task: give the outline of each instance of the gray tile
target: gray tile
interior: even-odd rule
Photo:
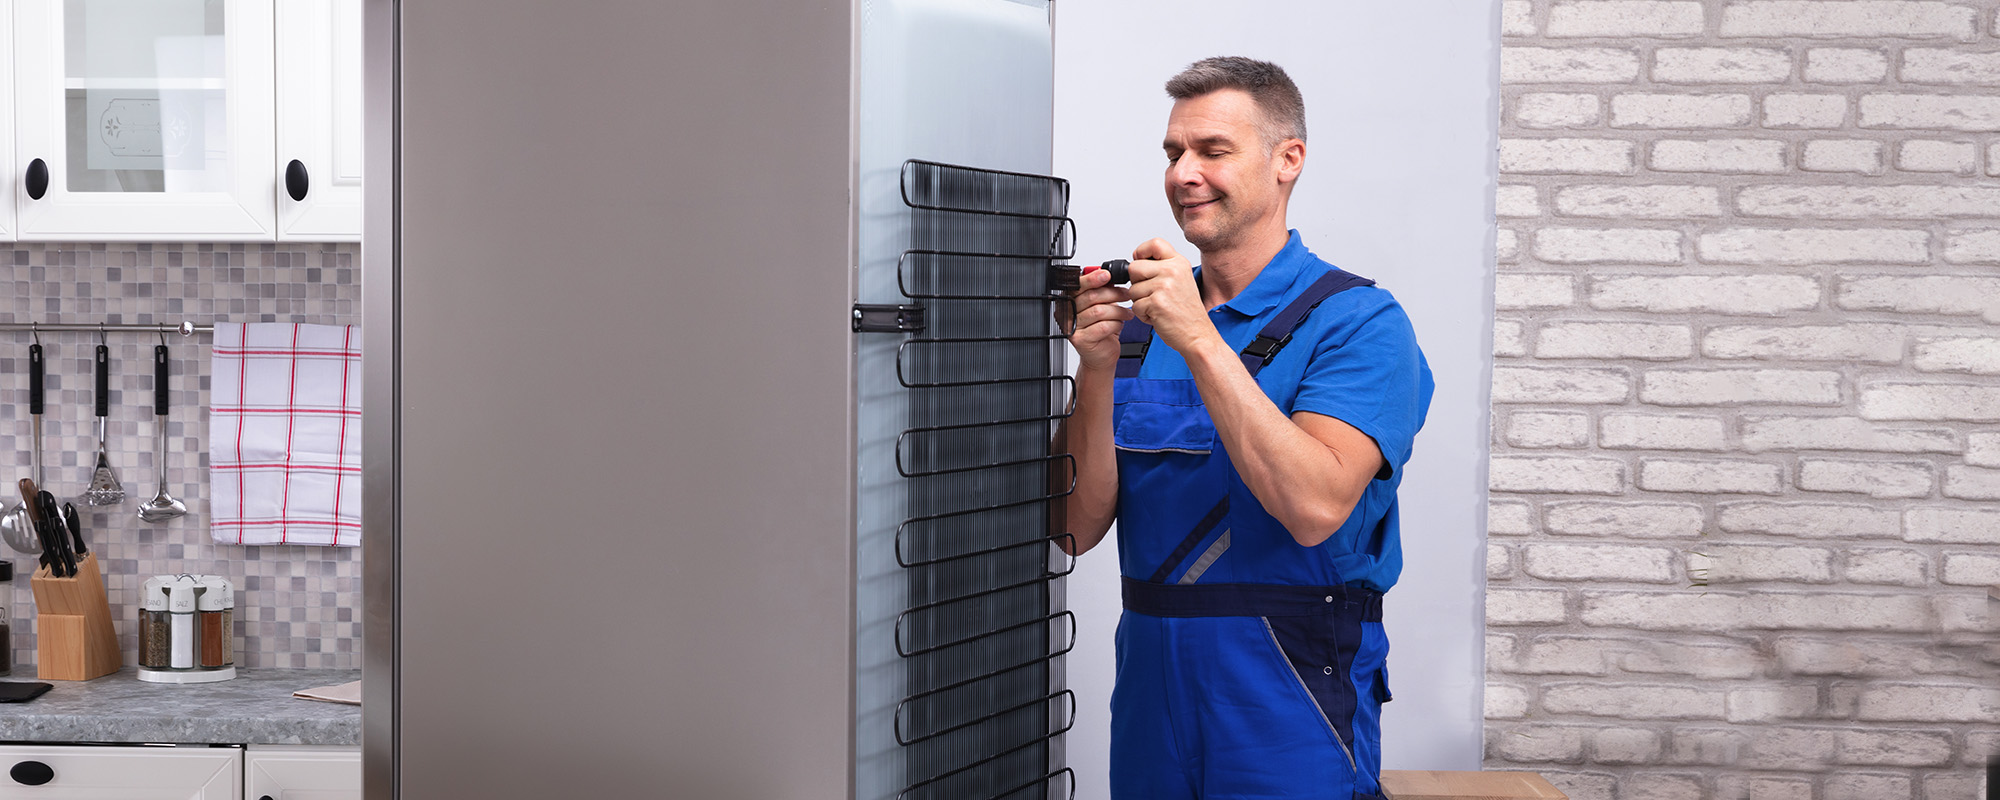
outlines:
[[[191,572],[226,575],[238,586],[238,666],[352,670],[360,666],[360,549],[290,546],[246,547],[214,543],[207,533],[208,336],[168,337],[172,359],[166,469],[169,491],[189,504],[189,516],[158,525],[137,520],[135,508],[156,490],[150,358],[158,337],[119,332],[108,337],[114,368],[108,449],[129,497],[123,505],[100,511],[79,506],[88,539],[106,569],[107,592],[127,664],[134,660],[139,585],[152,575]],[[0,322],[156,323],[273,321],[336,324],[359,324],[358,244],[113,243],[0,245],[0,283],[13,291],[0,301]],[[42,333],[50,379],[43,447],[50,491],[67,498],[86,487],[96,445],[91,392],[91,360],[97,336],[90,333]],[[25,476],[30,442],[25,369],[28,333],[0,332],[0,455]],[[35,564],[29,556],[8,552],[19,574],[12,592],[15,663],[32,675],[34,659],[34,604],[26,573]]]

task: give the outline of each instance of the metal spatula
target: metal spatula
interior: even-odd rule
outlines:
[[[32,479],[39,485],[43,480],[41,444],[42,416],[44,409],[44,367],[42,347],[38,340],[29,349],[29,361],[30,411],[34,444],[32,467]],[[22,553],[37,554],[41,552],[40,541],[25,502],[12,505],[0,520],[0,535],[12,549]]]
[[[89,506],[103,506],[121,503],[125,496],[124,490],[109,460],[107,443],[109,379],[109,353],[107,344],[100,342],[95,351],[95,411],[99,443],[96,456],[96,462],[89,487],[82,497]]]

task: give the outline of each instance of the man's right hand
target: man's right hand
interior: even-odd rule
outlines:
[[[1127,288],[1108,285],[1112,276],[1108,270],[1098,269],[1080,276],[1080,289],[1074,299],[1075,314],[1073,325],[1065,332],[1078,353],[1082,370],[1101,370],[1115,367],[1121,348],[1119,337],[1124,321],[1135,317],[1131,309],[1117,304],[1131,300]]]

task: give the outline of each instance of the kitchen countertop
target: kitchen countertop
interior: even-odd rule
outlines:
[[[223,744],[359,745],[361,707],[292,698],[293,691],[359,680],[359,670],[239,669],[236,679],[206,684],[155,684],[138,681],[132,666],[114,674],[86,682],[46,681],[54,688],[26,703],[0,703],[0,741],[49,743],[78,742]],[[32,665],[0,681],[33,682]]]

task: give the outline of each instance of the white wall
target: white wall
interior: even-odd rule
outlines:
[[[1307,165],[1289,220],[1317,253],[1343,268],[1377,280],[1405,304],[1436,377],[1438,391],[1401,490],[1406,570],[1387,602],[1394,701],[1385,708],[1385,767],[1407,769],[1478,769],[1481,755],[1481,604],[1491,305],[1493,164],[1497,74],[1497,0],[1404,0],[1388,3],[1353,0],[1063,0],[1056,4],[1055,173],[1072,181],[1072,216],[1079,222],[1079,264],[1123,256],[1147,237],[1161,236],[1193,256],[1178,236],[1161,189],[1161,138],[1170,103],[1161,86],[1194,59],[1215,55],[1247,55],[1285,66],[1305,93],[1310,137]],[[1108,703],[1112,678],[1112,638],[1119,611],[1115,550],[1105,546],[1082,559],[1068,585],[1070,605],[1078,613],[1080,642],[1068,661],[1068,679],[1079,695],[1079,717],[1066,749],[1079,777],[1078,798],[1107,798]]]

